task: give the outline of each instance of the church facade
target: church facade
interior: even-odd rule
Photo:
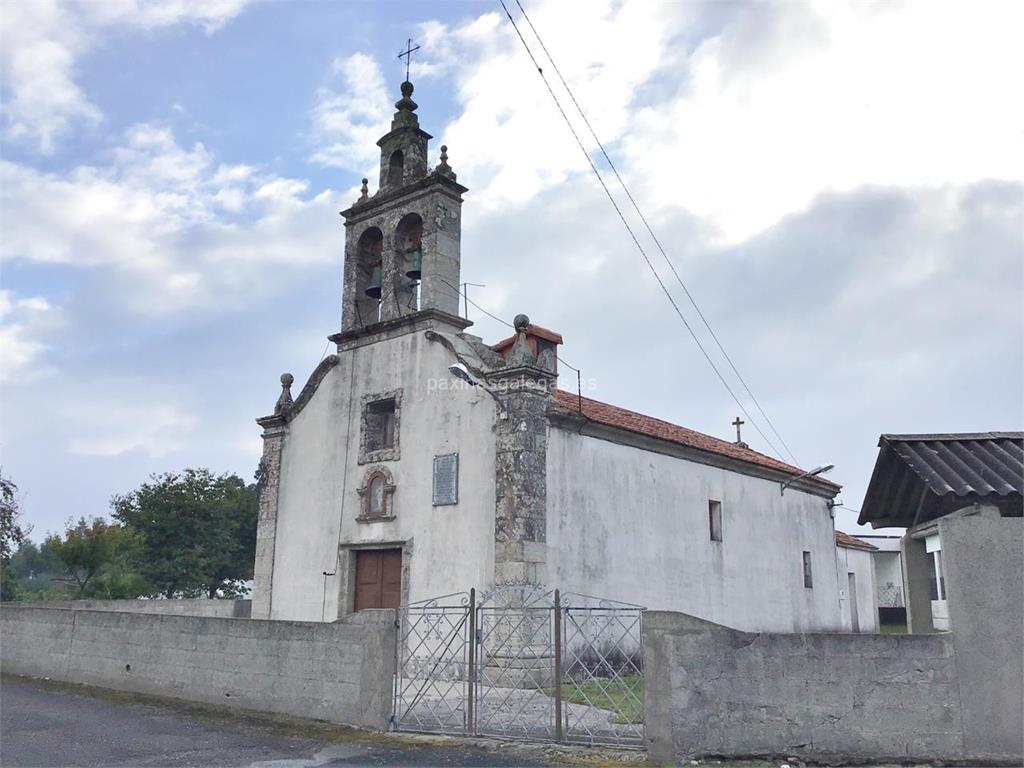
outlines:
[[[557,388],[557,349],[562,337],[517,315],[514,335],[491,345],[465,331],[471,324],[459,315],[461,205],[464,192],[442,146],[439,166],[427,166],[428,134],[419,127],[411,83],[404,82],[390,131],[377,142],[381,150],[379,186],[372,196],[365,179],[360,198],[346,211],[341,331],[331,336],[337,351],[320,362],[297,396],[287,373],[273,414],[258,420],[264,435],[252,617],[326,622],[363,608],[390,607],[497,583],[535,583],[661,609],[678,610],[744,630],[840,630],[848,626],[829,509],[839,487],[753,450]]]

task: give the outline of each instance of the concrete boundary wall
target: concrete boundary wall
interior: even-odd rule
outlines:
[[[825,761],[860,760],[926,760],[963,756],[963,733],[952,638],[947,635],[780,634],[745,633],[679,613],[647,612],[644,619],[647,733],[650,758],[656,761],[712,755],[747,756],[790,755]]]
[[[395,647],[394,610],[364,611],[332,624],[166,615],[16,606],[6,603],[0,611],[0,668],[3,672],[242,708],[293,715],[383,730],[390,716]]]
[[[21,602],[14,604],[2,604],[5,611],[7,607],[28,607],[125,612],[145,614],[161,614],[191,616],[203,616],[233,618],[249,618],[251,613],[251,599],[203,599],[133,599],[48,601]]]
[[[644,623],[645,651],[645,705],[649,757],[657,763],[703,756],[793,756],[822,761],[913,761],[978,759],[1013,763],[1021,758],[1013,749],[992,749],[992,741],[982,748],[966,729],[953,635],[773,634],[745,633],[675,612],[646,612]],[[1000,683],[1011,690],[1013,681]]]

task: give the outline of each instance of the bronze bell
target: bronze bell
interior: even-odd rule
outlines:
[[[372,273],[370,283],[365,290],[365,296],[376,299],[380,299],[382,294],[382,271],[380,266],[374,266]]]
[[[420,280],[422,273],[422,251],[420,247],[414,250],[408,251],[407,255],[409,262],[409,267],[405,273],[406,276],[412,280]]]

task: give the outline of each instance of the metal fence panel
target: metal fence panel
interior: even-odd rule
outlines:
[[[467,709],[472,671],[472,648],[470,626],[474,614],[471,593],[457,593],[412,604],[399,610],[397,639],[393,724],[398,730],[470,734],[471,713]]]
[[[639,606],[574,594],[561,596],[561,668],[561,697],[563,701],[563,725],[564,739],[571,742],[620,746],[640,746],[644,739],[644,692],[642,626],[644,609]]]
[[[479,604],[474,590],[410,605],[400,610],[393,724],[400,730],[486,735],[523,740],[559,741],[629,747],[644,744],[642,623],[643,607],[576,594],[565,595],[531,584],[503,584],[481,594]]]

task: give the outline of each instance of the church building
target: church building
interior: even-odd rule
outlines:
[[[535,583],[657,609],[680,611],[743,630],[841,630],[849,627],[836,552],[831,504],[840,486],[735,443],[716,438],[558,388],[557,352],[563,337],[518,315],[512,337],[490,343],[466,332],[471,323],[459,315],[461,205],[467,188],[459,184],[442,145],[439,165],[428,167],[428,134],[419,125],[411,82],[403,82],[390,130],[380,140],[380,177],[373,195],[364,179],[360,198],[344,211],[345,241],[340,331],[330,337],[337,350],[319,364],[294,398],[290,373],[281,376],[282,390],[272,415],[258,419],[264,438],[252,617],[328,622],[363,608],[390,607],[499,583]]]

